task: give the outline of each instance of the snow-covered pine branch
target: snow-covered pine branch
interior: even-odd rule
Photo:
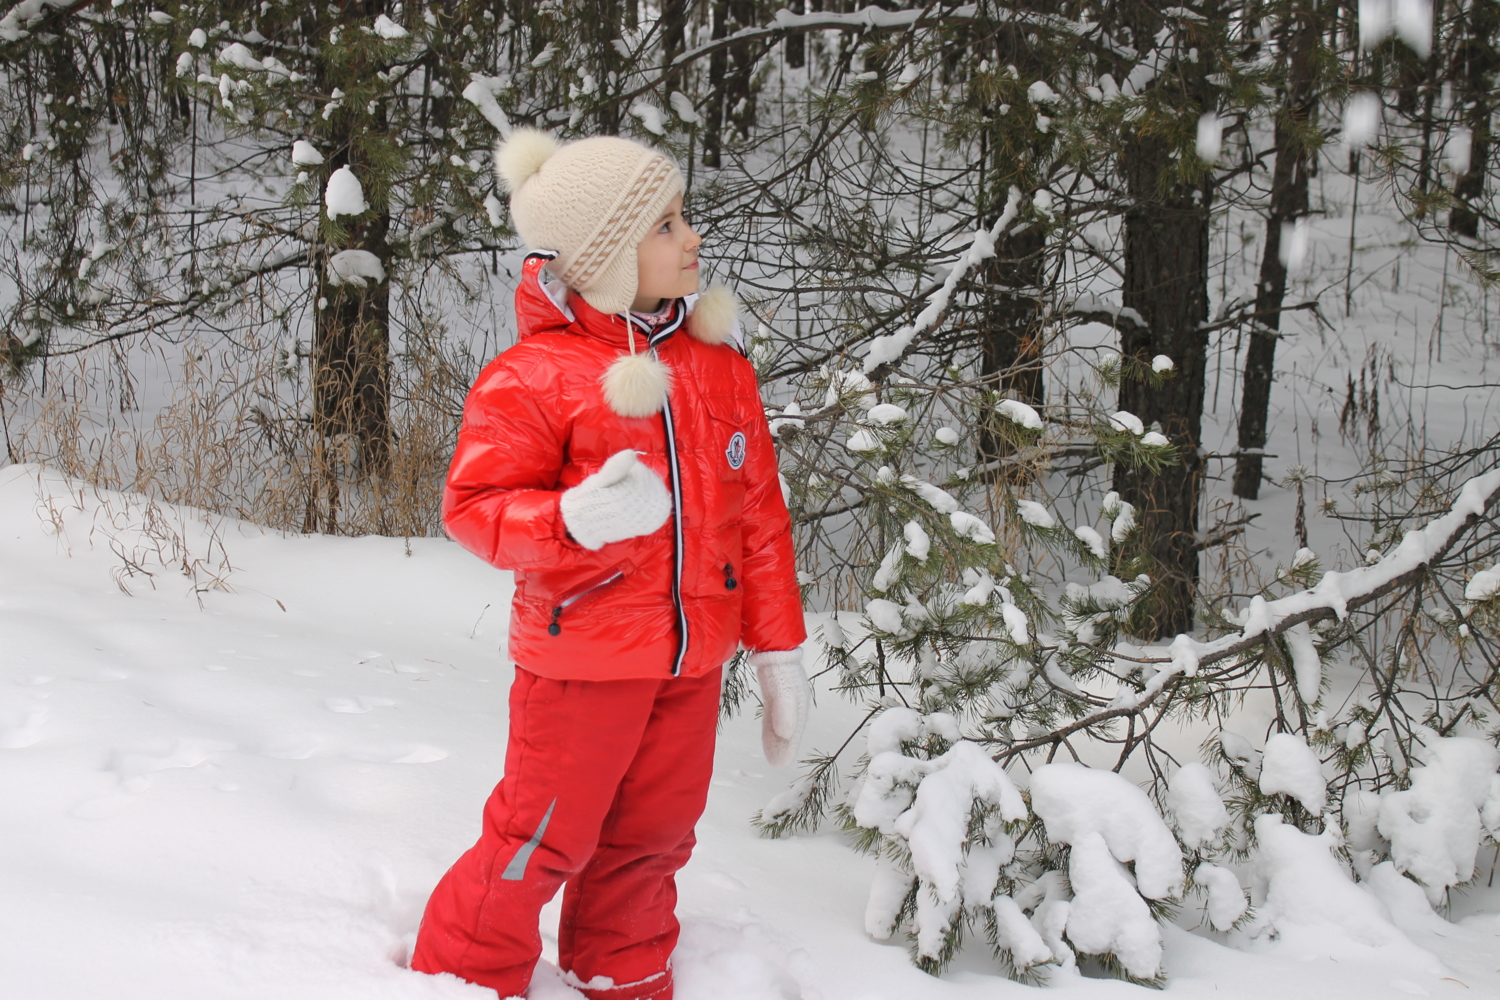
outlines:
[[[1328,823],[1346,824],[1367,872],[1380,861],[1423,881],[1433,898],[1473,875],[1476,853],[1500,825],[1500,751],[1481,739],[1419,734],[1410,784],[1330,802],[1321,769],[1330,744],[1320,730],[1276,732],[1260,752],[1229,731],[1219,735],[1230,784],[1242,790],[1227,809],[1214,771],[1198,762],[1175,764],[1153,796],[1108,768],[1041,762],[1037,755],[1112,732],[1121,719],[1146,732],[1170,714],[1191,710],[1186,684],[1206,692],[1288,655],[1288,696],[1308,707],[1320,702],[1323,662],[1344,633],[1314,633],[1312,625],[1339,622],[1432,576],[1500,504],[1500,471],[1466,480],[1445,512],[1408,532],[1380,559],[1275,599],[1253,597],[1236,631],[1210,641],[1183,634],[1163,645],[1131,645],[1117,631],[1144,588],[1107,577],[1092,587],[1071,586],[1061,609],[1010,567],[998,580],[984,568],[982,550],[964,537],[929,532],[922,516],[908,521],[881,561],[860,640],[845,627],[830,632],[830,658],[850,680],[891,684],[910,708],[886,698],[866,730],[868,758],[841,808],[846,822],[879,857],[866,912],[867,930],[878,939],[909,933],[918,965],[940,971],[975,930],[984,929],[1003,968],[1026,982],[1069,973],[1088,955],[1135,982],[1162,984],[1160,922],[1188,900],[1199,899],[1214,929],[1265,935],[1300,912],[1293,872],[1309,865],[1330,880]],[[1105,529],[1067,532],[1044,506],[1025,499],[1016,504],[1029,531],[1067,534],[1079,563],[1135,528],[1130,508],[1112,494],[1101,510]],[[873,476],[891,499],[907,496],[936,516],[962,511],[962,501],[946,488],[883,467]],[[1257,835],[1268,840],[1264,861],[1280,893],[1264,910],[1250,911],[1237,869]],[[1024,759],[1031,771],[1024,811],[1008,806],[1004,765]],[[1465,589],[1482,603],[1500,598],[1483,572]],[[811,826],[815,819],[789,803],[777,829]],[[820,797],[831,798],[829,767],[836,756],[819,758]],[[941,565],[966,567],[962,585],[943,586]],[[952,762],[975,752],[983,768],[953,771]],[[1027,718],[1025,738],[1003,738],[1004,728]],[[1316,560],[1300,557],[1293,575],[1313,573]],[[1327,882],[1319,891],[1340,897],[1348,882]],[[1110,673],[1121,678],[1112,696],[1099,683]],[[1062,636],[1049,635],[1047,622],[1061,620]],[[1413,820],[1435,815],[1431,830]]]
[[[957,285],[972,268],[995,255],[996,241],[1018,216],[1021,194],[1017,188],[1011,186],[1003,212],[991,227],[974,231],[970,244],[952,265],[942,284],[927,297],[925,305],[912,322],[891,334],[874,338],[868,344],[862,370],[867,374],[900,359],[919,335],[933,328],[947,310]]]
[[[1003,750],[1002,759],[1061,742],[1071,735],[1112,719],[1138,714],[1158,700],[1163,691],[1178,679],[1196,677],[1205,666],[1239,657],[1296,628],[1315,621],[1347,617],[1348,613],[1418,581],[1433,563],[1443,558],[1485,515],[1500,505],[1500,470],[1467,480],[1448,512],[1405,536],[1396,550],[1376,564],[1343,572],[1329,571],[1314,588],[1271,601],[1252,597],[1242,632],[1203,642],[1185,634],[1178,635],[1159,655],[1149,660],[1161,666],[1139,691],[1123,689],[1107,707],[1076,720],[1043,737],[1019,742]]]

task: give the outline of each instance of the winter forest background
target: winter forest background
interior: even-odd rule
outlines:
[[[1431,934],[1460,935],[1434,982],[1495,946],[1500,815],[1500,594],[1495,349],[1500,340],[1499,0],[933,3],[747,0],[250,3],[23,0],[0,13],[0,416],[7,464],[50,532],[82,531],[121,597],[185,585],[205,610],[241,587],[222,525],[244,521],[294,535],[393,537],[425,553],[466,389],[482,364],[514,339],[509,301],[522,254],[489,164],[494,142],[522,123],[571,137],[616,132],[662,146],[685,166],[690,217],[714,277],[735,287],[780,453],[816,646],[819,700],[802,770],[753,819],[770,839],[825,836],[877,860],[862,913],[842,916],[877,940],[903,942],[922,971],[1063,985],[1078,973],[1164,987],[1174,927],[1249,952],[1324,925],[1393,962]],[[15,753],[46,743],[39,702],[0,702],[0,746]],[[111,764],[122,785],[231,752],[217,743],[154,766]],[[727,688],[726,722],[755,698],[736,669]]]

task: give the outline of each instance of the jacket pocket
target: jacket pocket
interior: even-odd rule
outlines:
[[[705,397],[705,438],[700,452],[706,464],[708,494],[703,512],[710,531],[721,531],[734,528],[742,521],[745,500],[747,467],[749,460],[748,419],[744,412],[744,404],[732,399],[717,399]]]
[[[703,452],[720,480],[726,482],[742,482],[744,466],[748,457],[748,444],[747,429],[749,422],[746,404],[728,391],[716,391],[711,385],[705,389],[703,404],[707,419],[705,425],[708,440],[703,443]]]
[[[626,572],[624,565],[607,571],[587,580],[556,598],[552,603],[547,631],[549,635],[555,636],[560,634],[567,617],[625,580]]]

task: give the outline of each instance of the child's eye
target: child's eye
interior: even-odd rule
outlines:
[[[658,232],[663,234],[671,232],[671,222],[664,222]]]

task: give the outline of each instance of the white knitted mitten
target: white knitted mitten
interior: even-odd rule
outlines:
[[[609,543],[653,533],[665,523],[671,514],[671,497],[660,476],[638,461],[636,451],[625,449],[610,457],[597,472],[589,476],[576,486],[563,492],[560,501],[560,512],[569,533],[578,544],[590,550],[597,550]]]
[[[808,682],[802,664],[802,648],[786,651],[763,651],[750,653],[749,662],[755,667],[763,701],[762,736],[764,754],[768,763],[778,769],[794,762],[807,717],[809,699]]]

